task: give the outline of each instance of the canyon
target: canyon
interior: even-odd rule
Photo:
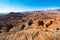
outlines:
[[[56,10],[51,10],[53,11],[38,11],[24,12],[15,12],[17,13],[13,12],[10,12],[10,13],[3,16],[0,16],[0,40],[60,40],[60,11]]]

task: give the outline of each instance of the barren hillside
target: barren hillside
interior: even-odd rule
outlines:
[[[1,16],[0,19],[0,40],[60,40],[60,12],[55,10],[56,11],[36,11],[30,12],[26,12],[26,14],[20,12],[16,13],[12,12],[4,16]]]

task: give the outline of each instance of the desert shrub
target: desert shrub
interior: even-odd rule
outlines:
[[[60,30],[59,28],[56,28],[56,30]]]
[[[32,25],[33,21],[31,19],[28,23],[29,26]]]
[[[46,24],[46,27],[50,26]]]
[[[42,25],[44,25],[44,22],[42,21],[38,21],[39,26]]]
[[[54,23],[52,22],[54,21],[50,21],[50,24]]]
[[[23,30],[25,27],[25,25],[22,25],[20,29]]]
[[[50,21],[50,23],[45,25],[47,26],[46,27],[50,26],[53,22],[54,21]]]
[[[44,15],[44,13],[41,13],[41,15]]]
[[[12,24],[6,24],[6,30],[7,32],[14,26]]]
[[[25,22],[25,20],[23,19],[20,21]]]
[[[2,24],[0,24],[0,31],[2,27]]]

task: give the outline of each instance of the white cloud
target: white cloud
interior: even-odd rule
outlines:
[[[20,11],[18,8],[14,7],[4,4],[0,4],[0,12],[9,12],[14,11],[12,12],[19,11]]]
[[[43,10],[52,9],[56,9],[54,7],[52,8],[32,8],[30,7],[31,8],[23,6],[19,5],[21,6],[17,5],[19,6],[14,5],[16,6],[13,5],[13,6],[1,3],[0,4],[0,13],[9,12],[17,12],[28,11],[39,10]]]
[[[0,13],[11,12],[18,12],[29,11],[33,10],[35,9],[27,8],[29,7],[19,6],[14,6],[13,4],[13,6],[1,3],[0,4]]]
[[[0,3],[0,13],[9,12],[18,12],[27,11],[29,9],[27,9],[23,6],[14,6],[13,4],[13,6],[5,4]]]
[[[20,12],[27,11],[31,11],[35,9],[27,8],[29,7],[19,6],[14,6],[13,4],[13,6],[5,4],[0,3],[0,13],[9,12]]]

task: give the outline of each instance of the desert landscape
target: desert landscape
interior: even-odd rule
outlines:
[[[60,10],[58,9],[53,9],[55,10],[43,11],[37,11],[23,12],[11,12],[8,14],[0,16],[0,40],[60,40]]]

